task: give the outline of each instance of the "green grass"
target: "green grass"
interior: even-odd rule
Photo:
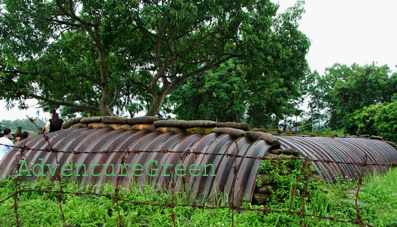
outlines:
[[[397,226],[397,168],[380,175],[376,174],[364,178],[362,189],[359,195],[359,207],[361,215],[367,224],[378,226]],[[353,220],[357,219],[353,196],[348,196],[345,191],[357,188],[357,183],[348,182],[341,184],[330,185],[321,181],[309,180],[309,190],[305,199],[305,213],[333,217],[345,220]],[[63,194],[62,199],[62,206],[68,226],[118,226],[118,209],[112,199],[88,195],[79,196]],[[21,226],[63,226],[62,219],[56,193],[27,192],[20,195],[18,202],[18,212]],[[170,207],[148,206],[139,206],[120,201],[119,203],[124,226],[172,226]],[[174,208],[176,226],[231,226],[231,213],[230,209],[205,210],[188,207],[178,207]],[[302,226],[302,221],[300,216],[293,214],[283,214],[275,213],[265,214],[261,212],[246,211],[234,214],[235,226]],[[171,202],[171,193],[155,191],[152,187],[135,185],[129,191],[122,189],[119,197],[134,201],[166,204]],[[273,180],[283,182],[283,186],[275,193],[278,197],[270,201],[267,208],[281,210],[288,210],[290,199],[289,190],[293,188],[296,177],[296,172],[284,173],[285,179],[277,172],[273,172]],[[0,226],[15,226],[14,198],[0,204]],[[63,190],[77,192],[99,192],[114,195],[114,188],[108,184],[102,187],[90,186],[84,188],[64,180],[63,185]],[[58,190],[58,183],[43,179],[33,184],[20,184],[20,188],[28,188],[45,190],[49,189]],[[333,222],[328,220],[306,217],[305,222],[307,226],[358,226],[353,224]],[[14,180],[10,178],[0,180],[0,201],[15,192]],[[304,185],[303,179],[299,182],[297,195],[294,201],[293,210],[300,210],[302,206],[302,189]],[[183,204],[190,204],[195,201],[189,193],[176,193],[176,203]],[[244,207],[263,208],[262,206],[245,203]],[[224,205],[228,202],[224,199],[218,199],[218,205]],[[262,171],[266,170],[267,163],[261,165]]]

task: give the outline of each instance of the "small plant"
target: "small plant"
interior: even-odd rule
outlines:
[[[308,188],[306,193],[310,193],[310,189],[314,187],[317,183],[315,179],[313,178],[311,173],[314,169],[311,164],[302,160],[288,159],[285,155],[280,155],[279,159],[275,159],[271,160],[269,159],[264,160],[261,164],[258,171],[257,184],[258,188],[262,187],[265,185],[271,185],[270,189],[271,191],[271,197],[268,198],[268,203],[277,203],[281,200],[286,198],[290,196],[296,185],[295,196],[299,197],[303,193],[305,189],[307,174],[309,170]]]

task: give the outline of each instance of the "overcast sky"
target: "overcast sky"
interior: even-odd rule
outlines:
[[[300,29],[311,39],[311,46],[307,58],[311,69],[323,73],[324,69],[331,66],[337,62],[344,64],[350,65],[355,62],[359,64],[370,64],[374,62],[378,65],[382,65],[387,64],[394,71],[396,71],[397,57],[397,31],[396,27],[397,17],[397,0],[306,0],[305,8],[306,12],[303,16],[300,25]],[[293,5],[295,1],[291,0],[280,0],[279,2],[282,9]]]
[[[311,69],[323,73],[326,67],[330,67],[335,63],[340,63],[350,65],[355,62],[361,65],[374,62],[378,65],[388,64],[392,71],[396,71],[397,59],[397,31],[396,27],[397,17],[397,0],[306,0],[305,8],[306,12],[303,16],[300,25],[300,29],[311,39],[311,46],[307,58]],[[0,120],[5,119],[11,120],[25,118],[27,114],[35,117],[37,109],[33,107],[26,111],[22,111],[15,108],[9,111],[5,110],[5,101],[0,101]],[[280,10],[283,11],[288,7],[293,6],[296,0],[280,0]],[[40,109],[40,117],[48,117],[48,113],[43,113]],[[36,102],[32,100],[29,102],[32,107]]]

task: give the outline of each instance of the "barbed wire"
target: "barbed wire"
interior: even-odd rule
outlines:
[[[140,150],[128,151],[124,151],[121,163],[123,166],[128,155],[146,152],[172,153],[181,154],[178,161],[178,164],[182,163],[189,155],[222,155],[234,158],[233,172],[234,176],[232,184],[231,199],[229,206],[213,206],[194,204],[181,204],[175,203],[175,190],[176,180],[173,175],[171,186],[171,202],[162,204],[160,203],[147,203],[129,200],[119,197],[121,168],[117,178],[114,195],[89,192],[74,192],[64,191],[62,187],[62,181],[61,174],[56,175],[60,186],[60,190],[19,189],[19,178],[18,174],[21,165],[19,161],[24,160],[26,151],[31,150],[54,153],[56,156],[58,153],[79,154],[96,154],[123,153],[120,151],[113,151],[109,150],[100,152],[88,152],[66,151],[57,150],[52,146],[48,146],[51,148],[39,149],[33,149],[26,145],[26,140],[23,145],[15,146],[9,146],[20,150],[19,154],[15,156],[16,165],[14,175],[15,192],[11,195],[0,201],[0,204],[14,197],[14,209],[16,221],[16,225],[20,227],[20,220],[18,212],[18,196],[27,192],[52,193],[56,193],[59,206],[64,226],[68,226],[66,221],[62,206],[62,194],[71,194],[79,196],[90,195],[105,197],[113,200],[116,205],[119,219],[119,226],[123,226],[122,217],[119,206],[119,201],[130,203],[134,205],[147,206],[154,206],[167,207],[171,208],[171,217],[173,225],[176,226],[174,208],[177,207],[189,207],[203,209],[231,209],[231,214],[232,226],[234,226],[234,217],[236,211],[259,211],[265,214],[274,213],[287,213],[301,216],[302,222],[302,226],[305,226],[305,217],[308,217],[331,220],[330,221],[356,224],[362,226],[371,226],[364,223],[360,214],[357,202],[360,188],[362,184],[362,180],[365,167],[373,165],[386,166],[395,166],[395,163],[387,165],[376,163],[367,163],[367,157],[366,155],[363,162],[353,163],[338,162],[330,160],[313,160],[309,158],[287,157],[272,158],[264,157],[254,157],[228,153],[222,154],[217,154],[186,150],[187,151],[170,151],[166,150],[154,151],[144,151]],[[243,158],[263,160],[267,159],[272,160],[300,160],[304,162],[296,180],[295,185],[291,193],[291,199],[288,210],[273,210],[265,208],[261,209],[255,208],[248,208],[240,206],[236,206],[235,201],[235,186],[238,174],[237,163],[237,158]],[[357,220],[341,220],[336,218],[305,213],[305,197],[310,176],[309,170],[311,162],[336,163],[351,164],[358,165],[362,167],[358,181],[358,186],[355,198],[355,207],[357,215]],[[302,195],[302,206],[299,212],[292,210],[292,206],[296,192],[298,183],[302,176],[303,172],[306,172],[305,179],[305,186]],[[59,164],[59,160],[55,161]],[[49,140],[46,141],[51,144]]]
[[[393,163],[387,164],[375,162],[364,162],[338,161],[326,159],[315,159],[307,157],[299,157],[286,155],[286,156],[277,157],[273,157],[265,156],[261,157],[245,155],[225,153],[210,153],[188,149],[179,151],[175,150],[169,150],[165,149],[161,150],[141,150],[137,149],[129,150],[128,148],[125,150],[117,150],[107,149],[99,151],[80,151],[72,149],[68,150],[60,150],[56,148],[34,148],[24,145],[9,145],[0,143],[2,145],[10,148],[21,149],[32,151],[37,151],[56,154],[57,153],[72,154],[76,155],[85,154],[89,155],[102,154],[110,154],[115,153],[131,155],[133,154],[148,153],[158,153],[179,154],[183,154],[187,155],[191,154],[198,155],[219,156],[223,156],[235,158],[249,159],[266,160],[299,160],[303,161],[306,159],[313,163],[338,164],[348,165],[365,166],[397,167],[397,163]]]
[[[19,154],[15,155],[16,166],[13,173],[15,189],[14,193],[1,200],[1,204],[14,197],[14,210],[16,221],[16,226],[21,226],[18,211],[18,198],[21,194],[29,192],[46,193],[56,193],[60,212],[62,217],[63,225],[67,227],[67,221],[65,217],[62,205],[62,195],[69,194],[80,196],[88,195],[95,196],[104,197],[112,199],[117,209],[119,226],[123,226],[123,218],[120,211],[119,201],[139,206],[150,206],[167,207],[171,209],[170,216],[173,226],[176,226],[176,220],[174,209],[177,207],[188,207],[200,209],[208,209],[212,210],[221,209],[230,209],[231,213],[231,225],[235,226],[235,213],[243,211],[254,212],[261,212],[265,215],[271,213],[284,213],[301,216],[302,226],[306,226],[305,221],[305,217],[323,219],[335,222],[356,224],[360,226],[372,226],[365,223],[360,214],[358,203],[358,198],[363,179],[365,167],[373,166],[396,167],[397,163],[386,164],[380,163],[367,163],[367,155],[364,156],[363,162],[347,162],[315,159],[290,156],[286,157],[269,157],[265,156],[261,157],[239,155],[237,142],[235,142],[237,153],[209,153],[192,150],[175,151],[169,150],[113,150],[91,151],[61,150],[57,149],[52,145],[49,137],[44,133],[42,135],[48,145],[47,148],[35,148],[27,146],[26,140],[18,145],[12,145],[0,144],[1,145],[20,150]],[[177,164],[183,163],[189,155],[199,155],[224,156],[233,158],[233,171],[234,175],[232,183],[230,204],[221,206],[202,205],[193,203],[191,204],[180,204],[175,202],[175,188],[177,179],[175,174],[171,178],[171,201],[168,203],[153,203],[134,201],[120,197],[120,177],[122,169],[120,169],[113,194],[105,194],[94,192],[73,192],[63,190],[61,173],[56,176],[59,183],[59,190],[20,189],[19,177],[20,161],[26,159],[25,153],[28,151],[46,152],[55,154],[56,163],[59,165],[58,153],[79,155],[80,154],[103,154],[118,153],[123,154],[121,162],[123,166],[128,156],[146,152],[153,153],[153,152],[175,154],[180,154]],[[303,162],[292,191],[288,210],[273,210],[265,207],[261,208],[249,208],[236,205],[235,196],[235,186],[238,174],[237,158],[243,159],[272,160],[299,160]],[[305,198],[309,184],[310,174],[310,165],[314,162],[353,165],[361,166],[357,189],[355,197],[355,207],[357,219],[353,220],[346,220],[338,219],[334,217],[309,214],[305,213]],[[302,205],[300,210],[292,210],[292,205],[297,192],[297,187],[304,173],[306,173],[304,177],[305,182],[302,194]],[[33,119],[29,118],[37,127]],[[185,182],[184,175],[181,182]]]

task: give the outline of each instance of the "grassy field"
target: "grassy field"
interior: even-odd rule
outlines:
[[[397,168],[380,175],[374,174],[365,178],[359,194],[358,206],[364,223],[375,226],[397,226]],[[354,203],[354,195],[348,195],[348,191],[357,188],[357,184],[350,182],[342,184],[330,185],[317,180],[310,180],[309,189],[305,198],[305,213],[332,217],[345,220],[355,220],[357,216]],[[117,207],[111,198],[88,195],[80,196],[63,194],[62,199],[62,206],[68,226],[118,226],[118,220]],[[18,210],[21,226],[63,226],[62,219],[56,193],[50,193],[30,192],[21,194],[18,201]],[[172,226],[171,209],[167,207],[151,206],[138,206],[119,201],[124,226]],[[176,226],[231,226],[231,211],[227,209],[208,210],[196,209],[189,207],[178,207],[174,209]],[[265,214],[261,212],[246,211],[234,214],[235,226],[302,226],[302,221],[300,216],[294,214],[278,213]],[[149,187],[133,186],[129,191],[122,189],[119,197],[134,201],[166,204],[171,202],[171,193],[155,191]],[[14,197],[0,204],[0,220],[1,226],[12,226],[16,225],[14,209]],[[268,209],[289,210],[290,197],[288,189],[292,189],[295,181],[291,174],[289,183],[285,182],[283,190],[284,198],[269,202]],[[84,192],[96,192],[100,191],[105,194],[114,194],[114,188],[109,185],[98,188],[91,186],[82,188],[66,179],[63,185],[63,191]],[[340,223],[318,218],[306,217],[305,222],[307,226],[358,226],[350,223]],[[14,180],[12,178],[0,180],[0,201],[15,192]],[[46,190],[50,189],[58,190],[59,184],[44,179],[33,184],[21,184],[19,188],[29,188]],[[184,204],[190,204],[195,201],[186,193],[177,193],[175,203]],[[299,189],[292,210],[299,211],[302,206],[301,193]],[[262,206],[245,203],[244,207],[263,208]],[[227,201],[223,199],[218,199],[219,205],[224,205]],[[304,186],[301,181],[299,187]]]

